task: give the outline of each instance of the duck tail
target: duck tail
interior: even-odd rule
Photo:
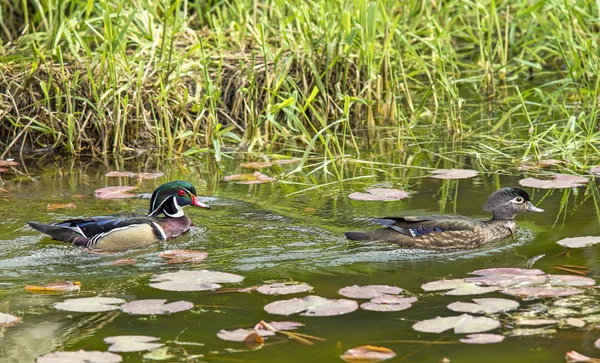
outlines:
[[[78,233],[68,228],[58,225],[38,223],[39,222],[28,222],[28,225],[34,229],[40,232],[48,235],[55,240],[71,243],[78,246],[87,246],[88,239],[82,236]]]
[[[357,231],[349,231],[344,233],[347,239],[352,240],[364,241],[373,239],[365,232]]]

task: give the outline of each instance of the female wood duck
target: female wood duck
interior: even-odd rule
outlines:
[[[190,219],[184,215],[183,207],[189,205],[209,209],[209,206],[201,202],[196,196],[196,190],[191,183],[184,181],[173,181],[160,186],[153,192],[150,202],[150,212],[146,215],[130,214],[120,214],[70,220],[48,224],[33,222],[27,223],[33,228],[52,237],[53,239],[71,243],[78,246],[103,250],[122,250],[146,246],[156,242],[178,237],[189,230],[192,224]],[[162,213],[165,217],[157,217]]]
[[[489,220],[477,220],[462,216],[452,216],[394,217],[374,220],[374,222],[383,225],[386,229],[362,232],[344,232],[347,238],[353,240],[377,240],[397,243],[404,246],[438,249],[471,248],[506,238],[515,232],[516,228],[514,217],[522,211],[543,212],[543,209],[538,208],[531,203],[528,193],[521,189],[507,187],[499,190],[490,195],[483,209],[492,213],[493,217]]]

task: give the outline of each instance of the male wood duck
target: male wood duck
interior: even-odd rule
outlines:
[[[184,215],[183,207],[189,205],[209,209],[209,206],[201,202],[196,196],[196,191],[193,185],[186,181],[172,181],[159,186],[151,196],[149,213],[145,215],[131,214],[133,213],[75,219],[47,224],[32,222],[27,223],[33,228],[52,237],[53,239],[70,243],[79,246],[101,250],[124,250],[146,246],[156,242],[178,237],[189,230],[192,224],[190,219]],[[164,213],[164,217],[158,216]]]
[[[392,242],[405,246],[422,248],[441,249],[471,248],[506,238],[515,232],[516,228],[514,217],[522,211],[543,212],[543,210],[533,205],[527,192],[519,188],[506,187],[499,190],[490,195],[483,209],[492,213],[493,217],[489,220],[477,220],[462,216],[446,215],[414,217],[392,217],[381,219],[377,219],[373,221],[388,228],[378,230],[361,232],[355,231],[344,233],[347,238],[353,240],[374,240]]]

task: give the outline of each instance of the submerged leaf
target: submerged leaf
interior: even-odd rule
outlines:
[[[455,333],[475,333],[482,332],[494,329],[500,326],[500,322],[494,319],[483,317],[477,317],[475,318],[467,314],[462,314],[464,315],[449,317],[439,317],[418,322],[413,325],[413,329],[420,332],[436,333],[440,333],[453,328]]]
[[[478,172],[474,170],[466,169],[440,169],[431,171],[432,175],[429,177],[440,179],[462,179],[471,178],[477,176]]]
[[[162,315],[174,313],[192,309],[194,305],[193,303],[186,301],[179,301],[167,304],[165,299],[147,299],[143,300],[139,300],[126,303],[121,306],[121,310],[126,313],[134,315]]]
[[[360,299],[370,299],[385,295],[390,295],[402,293],[403,289],[398,287],[386,285],[374,285],[360,286],[354,285],[352,286],[348,286],[338,290],[339,294],[346,297]]]
[[[226,176],[224,179],[226,181],[238,181],[237,185],[238,184],[258,184],[272,182],[276,181],[276,178],[271,177],[261,173],[257,171],[251,174],[238,174]]]
[[[160,252],[158,256],[162,258],[168,259],[167,264],[185,263],[197,263],[202,261],[208,257],[208,253],[202,251],[192,250],[176,249],[178,250],[169,250]]]
[[[527,187],[543,189],[551,189],[570,188],[583,186],[589,182],[587,178],[579,176],[567,174],[552,174],[552,180],[545,180],[533,178],[526,178],[519,181],[520,185]]]
[[[470,334],[465,337],[467,338],[460,339],[460,342],[470,344],[483,344],[498,343],[502,342],[505,338],[504,336],[496,334]]]
[[[122,304],[126,302],[125,300],[117,298],[101,297],[91,297],[89,298],[84,298],[68,299],[63,302],[55,303],[54,306],[56,309],[74,312],[101,312],[114,310],[118,310],[120,307],[115,304]]]
[[[66,204],[49,204],[47,205],[47,209],[52,211],[58,209],[75,209],[76,207],[77,206],[73,203],[70,203]]]
[[[122,335],[120,336],[115,336],[104,338],[104,342],[111,345],[108,349],[111,352],[133,352],[151,350],[159,348],[165,345],[161,343],[150,343],[160,339],[160,338],[150,336],[130,335]]]
[[[353,363],[360,362],[364,363],[371,362],[378,362],[389,359],[393,358],[397,355],[393,351],[388,348],[368,345],[364,345],[347,350],[341,357],[344,361]]]
[[[59,282],[42,285],[41,286],[29,285],[25,286],[25,290],[35,292],[53,292],[64,291],[68,292],[73,291],[79,291],[81,288],[81,283],[77,281],[74,282],[66,281],[64,282]]]
[[[452,303],[447,306],[450,310],[458,312],[475,313],[491,314],[513,310],[519,307],[519,303],[513,300],[498,298],[482,298],[480,299],[472,299],[476,303],[456,302]]]
[[[114,186],[112,187],[108,187],[97,189],[95,192],[95,197],[102,199],[117,199],[132,198],[137,196],[135,194],[127,193],[129,191],[136,189],[136,187],[132,186]]]
[[[310,295],[303,298],[295,298],[288,300],[277,301],[266,305],[263,309],[269,313],[281,315],[288,315],[303,312],[301,315],[308,316],[329,316],[346,314],[358,309],[358,305],[354,300],[340,299],[328,299],[318,296]]]
[[[402,190],[395,189],[379,188],[374,188],[366,190],[367,193],[356,192],[349,195],[348,196],[350,199],[364,201],[385,201],[400,200],[409,197],[408,193]]]
[[[305,284],[294,284],[276,283],[264,285],[258,287],[257,291],[263,294],[270,295],[280,295],[300,293],[309,291],[313,289],[312,286]]]
[[[78,350],[80,351],[71,351],[53,352],[37,358],[37,363],[117,363],[123,361],[121,356],[110,352],[90,351]]]
[[[556,242],[560,245],[570,248],[581,248],[586,247],[600,243],[600,236],[583,236],[579,237],[575,237],[562,239]]]
[[[150,286],[159,289],[169,291],[197,291],[214,290],[222,287],[217,283],[230,283],[241,282],[244,278],[241,276],[229,273],[205,270],[191,271],[180,270],[174,273],[166,273],[152,276]]]
[[[0,327],[6,327],[14,325],[20,322],[21,320],[22,319],[13,315],[4,313],[0,313]]]
[[[263,337],[254,331],[251,333],[243,339],[243,343],[249,347],[253,349],[257,349],[263,346],[265,342],[264,341]]]

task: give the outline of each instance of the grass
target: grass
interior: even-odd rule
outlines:
[[[217,161],[241,151],[252,157],[260,155],[299,154],[304,160],[294,172],[306,172],[318,168],[338,180],[344,180],[347,161],[365,165],[373,162],[368,154],[376,149],[407,154],[398,162],[410,164],[411,155],[424,153],[455,160],[466,153],[487,166],[501,159],[516,163],[526,160],[562,159],[569,168],[581,173],[600,160],[600,136],[598,112],[600,59],[600,13],[597,2],[554,0],[391,1],[341,0],[287,2],[282,0],[246,1],[70,0],[12,1],[0,4],[0,108],[2,157],[53,149],[68,153],[99,156],[153,150],[166,157],[212,153]],[[435,152],[431,148],[443,139],[446,146]]]

